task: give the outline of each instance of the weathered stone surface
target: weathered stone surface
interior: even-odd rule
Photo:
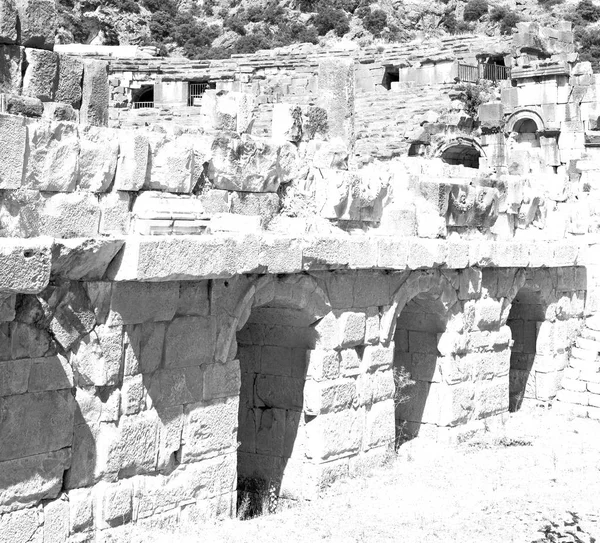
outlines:
[[[110,319],[112,324],[134,324],[148,322],[171,321],[176,311],[179,300],[179,284],[175,282],[167,282],[158,284],[131,282],[115,283],[113,287],[110,308],[111,312]]]
[[[97,326],[90,335],[83,338],[73,351],[71,360],[75,373],[78,386],[87,385],[101,386],[114,385],[118,383],[120,377],[122,342],[122,332],[120,327]]]
[[[354,139],[354,125],[352,121],[354,112],[354,61],[349,59],[330,58],[322,60],[319,64],[319,76],[318,103],[327,113],[328,135],[340,138],[346,143],[351,143]]]
[[[69,529],[71,533],[78,532],[82,532],[93,527],[94,521],[93,515],[94,507],[94,502],[91,489],[73,489],[69,491]]]
[[[20,94],[20,90],[22,85],[22,72],[21,68],[24,55],[23,47],[10,45],[0,45],[0,91],[4,93],[15,94]]]
[[[43,102],[43,118],[52,121],[56,121],[77,122],[78,118],[78,113],[71,105],[57,102]]]
[[[79,109],[81,104],[82,94],[83,71],[84,67],[83,61],[77,57],[65,55],[59,55],[58,64],[58,81],[55,96],[55,101],[70,104],[74,109]]]
[[[0,242],[0,292],[38,293],[46,287],[50,279],[51,259],[51,243],[50,239],[40,240],[11,240],[5,239]]]
[[[18,12],[20,27],[20,39],[23,46],[41,49],[46,49],[51,50],[54,44],[54,39],[57,28],[57,10],[55,0],[16,0],[16,5]]]
[[[37,190],[55,192],[70,192],[74,190],[76,185],[78,169],[79,141],[76,126],[69,123],[41,122],[29,128],[29,153],[25,180],[28,187]]]
[[[265,141],[255,140],[245,135],[240,138],[230,136],[220,135],[215,137],[212,147],[212,156],[208,168],[208,177],[214,186],[219,189],[232,190],[247,192],[276,192],[279,187],[281,174],[278,162],[278,147]]]
[[[4,0],[0,4],[0,43],[5,44],[11,44],[15,43],[18,37],[17,30],[17,9],[14,0]]]
[[[27,130],[22,118],[0,114],[0,189],[20,189],[23,178],[27,140]]]
[[[44,110],[44,105],[40,99],[10,94],[5,94],[5,112],[11,115],[18,115],[35,118],[43,116]]]
[[[43,206],[38,211],[37,235],[44,234],[59,238],[93,237],[98,233],[100,218],[100,209],[98,200],[94,195],[84,192],[78,192],[69,194],[57,194],[43,197]]]
[[[55,95],[58,69],[58,55],[52,51],[47,51],[40,49],[35,49],[25,48],[25,58],[27,67],[23,79],[23,86],[22,91],[23,95],[30,97],[37,98],[45,102],[53,100]]]
[[[121,236],[129,233],[131,218],[130,207],[132,198],[129,193],[122,191],[116,191],[100,196],[101,219],[99,229],[99,233],[103,235],[116,236]]]
[[[80,113],[80,123],[97,126],[106,126],[108,122],[108,108],[110,96],[108,78],[108,63],[104,61],[94,60],[84,60],[84,69],[81,106]]]
[[[192,140],[186,137],[181,137],[170,141],[163,137],[153,138],[151,145],[151,172],[146,184],[149,189],[156,190],[165,190],[170,192],[190,194],[197,180]]]
[[[121,482],[101,487],[100,498],[96,508],[100,513],[100,522],[99,527],[116,526],[129,522],[131,519],[133,511],[133,488],[130,481],[121,481]]]
[[[63,473],[70,466],[71,454],[69,447],[52,452],[28,456],[18,459],[0,462],[0,514],[36,505],[41,499],[50,499],[56,497],[61,490]]]
[[[104,192],[109,189],[115,177],[119,152],[119,146],[118,133],[113,130],[91,126],[86,126],[79,130],[80,143],[79,158],[79,187],[95,192]]]
[[[2,416],[2,423],[0,427],[0,461],[5,461],[21,458],[24,450],[33,455],[55,451],[71,446],[73,437],[73,427],[74,399],[70,391],[53,391],[47,392],[32,393],[0,398],[0,412]]]
[[[87,239],[75,238],[66,240],[56,240],[52,252],[52,275],[63,279],[92,281],[101,279],[104,275],[108,266],[118,252],[124,246],[124,240],[102,238],[98,239]]]
[[[9,514],[0,516],[0,543],[13,543],[19,541],[23,541],[35,543],[42,543],[43,529],[40,516],[37,508],[33,507]]]
[[[69,511],[70,505],[65,495],[60,498],[44,504],[44,543],[52,543],[60,541],[66,541],[69,535]]]
[[[215,319],[210,317],[178,317],[171,322],[168,327],[165,342],[165,360],[167,367],[176,367],[197,366],[209,363],[213,361],[215,353],[217,325]]]
[[[119,136],[119,155],[115,181],[115,189],[125,191],[136,191],[142,188],[148,175],[149,155],[150,150],[148,137],[144,135],[134,132],[124,131],[120,131]]]
[[[74,386],[73,373],[71,366],[63,356],[58,355],[50,357],[33,359],[31,362],[31,368],[29,376],[28,392],[38,392],[69,389]]]

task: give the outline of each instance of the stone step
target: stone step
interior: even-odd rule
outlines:
[[[575,358],[572,357],[569,361],[569,367],[574,369],[581,370],[582,374],[585,372],[591,374],[596,373],[600,371],[600,362],[596,361],[588,361]]]
[[[597,355],[600,351],[600,342],[588,338],[578,337],[576,343],[577,348],[580,348],[588,351],[593,352]]]
[[[600,342],[600,331],[598,331],[591,329],[586,326],[587,327],[584,327],[581,333],[581,337],[599,342]]]

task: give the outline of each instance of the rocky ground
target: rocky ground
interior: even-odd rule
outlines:
[[[501,422],[476,434],[464,436],[460,443],[449,447],[419,439],[405,444],[387,466],[362,477],[341,482],[332,493],[317,502],[248,521],[223,521],[207,526],[189,526],[175,537],[179,543],[206,542],[304,542],[327,541],[339,543],[364,542],[421,542],[520,543],[560,541],[587,542],[600,541],[600,422],[588,419],[574,419],[537,408],[512,415]],[[155,532],[136,535],[146,543],[174,541],[173,533]],[[546,536],[541,530],[548,527]]]

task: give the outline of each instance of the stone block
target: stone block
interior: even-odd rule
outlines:
[[[33,543],[42,543],[43,533],[42,519],[37,508],[32,507],[14,513],[0,516],[0,543],[30,542]]]
[[[81,105],[82,95],[82,85],[84,64],[80,58],[68,55],[60,54],[58,60],[58,79],[56,91],[54,97],[56,101],[71,105],[75,109],[79,109]]]
[[[124,240],[101,238],[92,239],[86,238],[74,238],[70,239],[56,239],[53,249],[52,277],[77,281],[83,280],[90,281],[97,281],[103,277],[109,264],[124,244]],[[99,298],[98,302],[102,302],[102,306],[92,306],[96,312],[102,308],[103,319],[106,318],[107,306],[105,311],[103,298]],[[96,294],[101,295],[100,290]]]
[[[44,102],[53,101],[55,98],[58,69],[58,55],[52,51],[48,51],[40,49],[35,49],[25,48],[26,69],[23,78],[23,83],[22,94],[25,96],[36,98]]]
[[[269,273],[297,273],[302,270],[302,240],[294,237],[283,237],[276,235],[271,236],[265,233],[260,240],[260,247],[259,262],[261,266],[265,266]]]
[[[0,114],[0,189],[17,189],[21,187],[23,178],[27,140],[27,131],[23,118]]]
[[[0,398],[0,413],[4,414],[0,430],[0,461],[5,461],[21,458],[24,450],[29,455],[33,455],[55,451],[71,446],[73,437],[73,420],[75,403],[71,391],[53,391],[49,392],[31,393]]]
[[[150,139],[151,149],[151,170],[145,186],[152,190],[165,190],[169,192],[189,194],[193,189],[198,177],[195,170],[195,163],[192,140],[186,137],[181,137],[170,141],[165,137],[159,135]]]
[[[280,209],[280,196],[276,193],[268,193],[260,194],[237,192],[232,192],[230,199],[230,212],[236,214],[255,216],[259,216],[262,228],[266,228],[273,218],[276,216]]]
[[[372,372],[378,370],[384,371],[392,367],[394,355],[394,345],[392,341],[389,346],[366,346],[363,352],[361,363],[362,372]]]
[[[119,154],[114,189],[124,191],[137,191],[142,188],[149,174],[149,156],[150,150],[148,137],[133,131],[119,131]]]
[[[101,386],[116,385],[119,381],[121,365],[122,337],[122,328],[118,326],[114,327],[99,325],[92,333],[82,339],[73,351],[71,362],[76,373],[76,379],[79,386],[86,385]]]
[[[76,126],[69,123],[41,122],[29,127],[29,150],[25,180],[27,187],[37,190],[51,192],[71,192],[75,190],[78,172],[78,159],[80,146]]]
[[[234,397],[210,404],[198,403],[189,405],[184,408],[185,418],[182,441],[182,463],[191,463],[212,456],[235,450],[237,443],[238,405],[238,398]]]
[[[4,95],[5,105],[5,112],[11,115],[17,115],[26,117],[37,118],[44,116],[45,104],[37,98],[33,98],[24,96],[6,94]]]
[[[58,23],[57,7],[54,0],[16,0],[16,5],[19,19],[20,35],[20,41],[23,46],[41,49],[52,50],[57,29]]]
[[[475,409],[478,418],[483,418],[504,412],[508,412],[509,406],[509,382],[507,378],[502,379],[495,379],[484,384],[478,384],[475,394]]]
[[[65,358],[60,355],[44,358],[39,358],[31,360],[31,368],[29,377],[28,392],[39,392],[57,390],[69,389],[74,386],[73,373],[71,366]]]
[[[343,351],[341,356],[338,351],[330,350],[306,350],[307,366],[307,371],[306,378],[318,381],[328,380],[335,378],[339,375],[341,357],[347,351]],[[356,350],[348,350],[356,354]],[[345,355],[347,359],[349,355]]]
[[[258,374],[255,380],[255,405],[260,407],[264,406],[300,410],[303,404],[303,395],[304,379],[289,377]]]
[[[8,396],[26,393],[28,388],[29,376],[32,363],[30,359],[22,359],[18,360],[8,360],[0,362],[0,396]]]
[[[84,532],[94,527],[94,501],[91,488],[84,488],[82,489],[71,489],[68,494],[69,498],[69,527],[70,533]]]
[[[325,110],[327,114],[327,130],[330,138],[339,138],[346,143],[354,143],[354,62],[349,59],[333,58],[327,58],[320,61],[319,65],[317,105]]]
[[[179,282],[152,283],[130,282],[121,282],[113,284],[110,306],[109,323],[114,324],[135,324],[149,322],[171,321],[175,314],[179,301]]]
[[[152,375],[151,382],[148,393],[157,409],[162,409],[167,407],[187,404],[201,401],[203,396],[203,375],[202,368],[198,367],[189,367],[169,370],[159,370]]]
[[[116,526],[130,522],[132,518],[133,510],[133,487],[131,481],[126,480],[112,484],[102,485],[98,490],[98,501],[96,505],[96,510],[100,513],[99,518],[99,528],[104,528],[110,526]]]
[[[24,51],[22,47],[9,45],[0,45],[0,92],[11,94],[20,94],[20,90],[22,86],[22,64],[24,56]]]
[[[262,410],[254,410],[256,421],[256,450],[258,454],[267,455],[271,457],[282,457],[284,453],[286,428],[286,410],[282,409],[273,408]]]
[[[129,233],[130,222],[131,218],[130,207],[131,197],[128,193],[121,191],[117,191],[107,194],[101,195],[99,201],[101,213],[99,231],[100,235],[123,236]]]
[[[5,44],[13,44],[18,40],[17,25],[17,18],[18,14],[14,0],[3,0],[0,4],[0,43]]]
[[[124,340],[125,350],[125,375],[134,375],[138,373],[150,373],[158,369],[162,360],[163,348],[166,327],[166,323],[152,323],[150,322],[126,327]]]
[[[53,121],[77,122],[78,118],[78,113],[71,105],[57,102],[43,102],[43,118]]]
[[[307,381],[304,388],[304,406],[303,410],[306,414],[315,416],[331,412],[335,412],[352,408],[353,405],[357,398],[356,380],[349,378],[334,379],[336,380],[320,381],[320,382],[312,380]]]
[[[217,328],[215,319],[208,317],[178,317],[171,322],[168,327],[165,342],[165,361],[166,367],[176,367],[197,366],[209,363],[214,360],[215,353]]]
[[[234,360],[229,362],[221,363],[208,364],[204,370],[204,384],[203,400],[209,400],[229,397],[238,395],[240,390],[240,364],[238,360]]]
[[[63,541],[67,541],[69,534],[69,512],[70,504],[66,497],[61,497],[60,499],[56,499],[45,504],[43,508],[44,516],[44,532],[43,539],[44,543],[55,543]]]
[[[98,126],[106,126],[108,122],[109,93],[108,74],[108,64],[106,61],[94,60],[84,60],[84,65],[81,108],[80,113],[80,123]]]
[[[71,458],[70,449],[64,448],[59,450],[6,461],[0,463],[0,515],[6,513],[35,505],[41,500],[55,498],[61,490],[64,471],[70,466]]]
[[[331,413],[319,416],[308,422],[305,427],[307,447],[305,453],[308,458],[319,460],[331,460],[357,452],[360,448],[363,437],[363,423],[364,413],[362,408],[341,411],[337,413]]]
[[[394,413],[395,409],[393,399],[374,403],[366,412],[364,443],[363,448],[366,450],[383,446],[390,446],[395,440],[395,418]]]
[[[117,131],[91,126],[86,126],[79,129],[79,187],[94,192],[103,192],[108,191],[115,177],[119,152],[119,140]]]
[[[360,312],[346,311],[338,315],[338,327],[340,335],[339,340],[339,345],[343,348],[363,344],[365,336],[366,317],[364,312]]]

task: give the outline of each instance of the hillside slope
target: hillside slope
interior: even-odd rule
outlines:
[[[600,9],[589,0],[583,0],[577,4],[567,3],[562,0],[513,0],[507,4],[496,0],[434,0],[426,3],[418,0],[232,0],[71,0],[58,0],[61,24],[58,39],[60,43],[86,43],[110,45],[152,45],[158,47],[162,55],[183,56],[191,58],[224,58],[236,53],[247,53],[299,43],[309,43],[326,45],[343,40],[363,46],[378,43],[408,41],[420,35],[424,37],[473,32],[489,35],[510,33],[519,20],[534,20],[543,24],[551,24],[559,18],[579,18],[580,25],[585,27],[600,20]],[[589,32],[587,48],[600,48],[599,32]]]

